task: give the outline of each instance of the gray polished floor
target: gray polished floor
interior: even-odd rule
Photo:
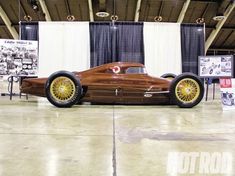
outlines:
[[[61,109],[53,107],[46,99],[42,98],[29,97],[29,100],[15,96],[11,102],[8,96],[0,97],[0,175],[7,176],[108,176],[114,175],[123,176],[153,176],[180,175],[180,173],[176,174],[167,173],[167,169],[169,165],[168,157],[170,152],[194,152],[221,153],[228,152],[234,160],[229,163],[232,168],[230,174],[218,174],[221,175],[235,175],[235,146],[235,111],[223,111],[217,94],[216,100],[204,101],[194,108],[190,109],[182,109],[175,106],[142,106],[78,105],[68,109]],[[197,172],[197,169],[193,175],[205,175]],[[185,175],[191,175],[187,173]]]

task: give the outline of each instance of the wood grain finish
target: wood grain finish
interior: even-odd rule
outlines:
[[[83,88],[83,96],[80,101],[83,102],[101,103],[126,104],[165,104],[170,102],[170,99],[168,91],[169,91],[170,81],[166,79],[158,78],[150,76],[144,72],[145,66],[139,63],[119,62],[102,65],[82,72],[74,72],[75,76],[79,79]],[[45,84],[48,78],[36,78],[32,79],[24,79],[21,88],[21,92],[24,93],[45,97]]]

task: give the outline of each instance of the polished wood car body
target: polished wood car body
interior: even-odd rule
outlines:
[[[137,63],[119,62],[111,63],[92,68],[88,70],[80,72],[73,72],[77,78],[80,82],[83,88],[83,95],[79,102],[107,103],[124,104],[165,104],[170,103],[169,91],[170,81],[166,79],[153,77],[146,73],[144,65]],[[45,84],[48,78],[35,78],[33,79],[27,79],[23,80],[21,87],[21,92],[24,93],[45,97]]]

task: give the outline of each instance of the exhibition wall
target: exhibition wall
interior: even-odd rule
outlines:
[[[38,23],[21,23],[20,29],[21,39],[30,40],[39,40],[39,76],[46,76],[55,71],[60,70],[81,71],[102,64],[117,61],[128,61],[139,62],[145,64],[148,71],[151,75],[159,76],[164,73],[169,72],[177,74],[188,71],[198,74],[198,70],[197,66],[198,62],[197,56],[204,55],[204,26],[196,24],[162,23],[146,22],[142,23],[128,22],[43,22]]]

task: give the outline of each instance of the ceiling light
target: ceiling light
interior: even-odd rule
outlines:
[[[110,16],[109,15],[109,13],[104,11],[100,11],[96,13],[96,16],[103,18]]]
[[[32,8],[35,10],[39,9],[38,8],[38,6],[36,5],[32,5]]]
[[[214,22],[215,21],[220,21],[224,19],[226,17],[224,15],[220,14],[219,14],[213,17]]]
[[[30,0],[29,2],[33,10],[38,10],[39,6],[38,8],[38,4],[37,0]]]

